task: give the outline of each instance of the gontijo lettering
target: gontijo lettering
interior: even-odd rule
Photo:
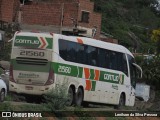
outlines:
[[[20,43],[24,44],[22,43],[33,44],[40,44],[40,42],[36,40],[29,40],[21,39],[17,39],[16,38],[15,43]]]
[[[117,75],[105,74],[104,75],[104,79],[107,80],[115,81],[119,81],[119,78],[121,78]]]
[[[47,49],[45,48],[51,49],[53,45],[53,38],[49,37],[37,36],[16,36],[14,43],[14,46],[28,47],[32,48],[36,48]]]

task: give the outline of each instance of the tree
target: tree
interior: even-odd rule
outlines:
[[[157,14],[153,9],[156,9],[155,6],[158,2],[155,0],[120,0],[92,0],[95,4],[95,8],[94,6],[95,11],[102,13],[102,31],[107,33],[111,35],[115,38],[118,39],[119,43],[120,44],[126,47],[131,49],[135,48],[135,47],[138,42],[139,47],[136,48],[137,52],[147,51],[152,48],[152,50],[154,46],[150,38],[150,31],[154,29],[157,29],[160,25],[160,18]],[[127,33],[132,33],[136,39],[132,39],[134,37]]]
[[[157,50],[157,54],[160,54],[160,29],[156,29],[158,30],[153,30],[152,33],[151,40],[155,42],[156,42],[157,46],[156,44]]]

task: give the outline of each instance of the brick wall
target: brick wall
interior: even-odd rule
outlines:
[[[101,15],[98,13],[96,13],[93,11],[94,7],[94,3],[89,0],[47,0],[51,2],[42,2],[38,1],[36,2],[32,2],[32,4],[26,5],[22,5],[20,9],[20,1],[18,0],[0,0],[0,20],[2,20],[11,23],[9,22],[14,22],[18,20],[21,24],[36,25],[41,25],[46,26],[51,25],[60,26],[63,19],[63,27],[74,27],[77,21],[78,26],[79,26],[92,29],[93,28],[96,26],[97,28],[97,32],[95,38],[99,39],[101,26]],[[82,11],[86,11],[89,12],[89,22],[87,23],[81,22]],[[62,10],[63,12],[63,18],[62,15]]]
[[[47,2],[54,3],[67,3],[74,2],[78,2],[78,0],[41,0],[37,2],[45,3]]]
[[[72,17],[73,19],[77,18],[77,4],[75,3],[64,3],[66,4],[58,3],[46,3],[48,4],[40,3],[35,3],[31,5],[23,5],[22,8],[22,23],[28,24],[32,24],[49,25],[61,25],[62,18],[62,14],[64,16],[63,19],[63,25],[66,26],[73,26],[73,23],[71,19]]]
[[[39,4],[25,5],[23,5],[22,8],[22,23],[31,24],[49,25],[51,24],[60,25],[60,21],[61,15],[60,17],[61,12],[60,14],[61,5],[59,4],[53,4],[55,5],[49,4],[41,4],[37,3]]]
[[[107,42],[118,44],[118,40],[117,39],[109,38],[101,38],[102,41]]]
[[[6,1],[8,0],[1,0],[1,18],[0,19],[3,21],[8,22],[12,22],[13,14],[13,8],[14,0]]]
[[[60,26],[61,24],[62,19],[63,21],[63,27],[75,27],[73,26],[77,23],[75,22],[78,21],[78,26],[80,26],[92,29],[93,28],[96,26],[97,28],[97,32],[95,38],[99,39],[101,26],[101,15],[98,13],[96,13],[92,10],[94,10],[94,3],[89,0],[52,0],[52,2],[50,1],[49,3],[45,2],[36,2],[30,5],[23,5],[22,8],[22,19],[21,17],[22,24],[29,24],[48,25],[55,25]],[[81,22],[81,19],[82,11],[88,11],[90,14],[89,19],[89,23],[85,23]],[[62,17],[63,14],[63,19]]]
[[[79,0],[80,5],[79,8],[79,12],[78,17],[79,25],[84,27],[91,28],[91,29],[94,28],[95,25],[97,28],[97,32],[95,38],[98,39],[99,39],[101,27],[101,14],[97,13],[94,12],[94,3],[92,2],[89,1],[91,0]],[[85,23],[81,22],[82,11],[86,11],[90,13],[89,16],[89,23]]]
[[[78,16],[78,4],[74,2],[72,3],[68,3],[64,4],[64,20],[63,25],[65,26],[69,26],[74,27],[76,21]]]
[[[19,0],[0,0],[0,4],[1,2],[0,7],[0,20],[11,23],[12,22],[14,21],[16,17],[15,17],[17,12],[17,8],[18,9],[20,4]]]

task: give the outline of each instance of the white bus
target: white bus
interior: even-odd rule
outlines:
[[[13,39],[12,51],[11,55],[10,78],[10,91],[22,94],[37,95],[41,95],[45,94],[52,89],[58,84],[67,82],[67,90],[69,94],[70,98],[70,105],[74,104],[79,105],[86,104],[90,102],[97,103],[102,103],[111,104],[119,106],[124,105],[129,106],[133,106],[135,101],[135,87],[137,75],[137,70],[142,72],[141,68],[137,65],[135,63],[134,57],[129,50],[124,47],[120,45],[104,42],[90,38],[80,37],[66,36],[58,34],[46,33],[20,32],[16,32]]]

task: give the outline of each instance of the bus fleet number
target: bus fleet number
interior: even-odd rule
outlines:
[[[71,68],[69,67],[63,66],[59,66],[58,71],[58,72],[63,73],[67,73],[67,74],[71,73]]]
[[[29,51],[21,50],[20,53],[20,55],[29,56],[35,56],[40,57],[44,57],[44,52],[33,51]]]

